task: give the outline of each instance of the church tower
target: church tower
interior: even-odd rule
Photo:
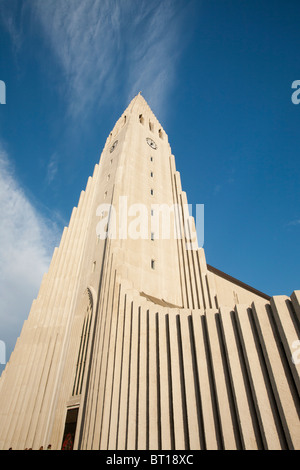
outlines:
[[[300,449],[299,404],[299,361],[300,290],[288,296],[270,297],[207,264],[203,247],[198,246],[195,220],[189,214],[186,194],[183,190],[167,135],[140,93],[132,101],[117,122],[107,139],[100,159],[80,196],[78,206],[73,209],[69,225],[64,229],[59,247],[55,248],[48,273],[44,275],[40,288],[10,359],[0,379],[0,449],[46,448],[50,444],[53,449],[153,450],[184,449]]]

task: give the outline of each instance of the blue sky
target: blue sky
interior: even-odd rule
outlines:
[[[99,158],[107,136],[118,118],[134,96],[141,91],[167,133],[189,203],[205,205],[205,235],[204,246],[208,263],[270,295],[290,294],[299,287],[300,191],[299,186],[300,162],[300,106],[292,103],[292,82],[300,79],[299,47],[300,43],[300,1],[185,0],[0,0],[0,79],[6,83],[6,105],[0,105],[0,338],[6,344],[8,358],[30,309],[32,299],[36,297],[43,273],[47,271],[53,251],[87,180]]]

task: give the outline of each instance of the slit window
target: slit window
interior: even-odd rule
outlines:
[[[154,241],[154,232],[151,232],[151,240]]]
[[[75,377],[73,387],[72,396],[81,395],[86,362],[89,339],[91,329],[92,311],[92,301],[89,295],[88,304],[85,311],[79,346],[77,359]]]
[[[153,172],[150,172],[150,176],[153,177]]]
[[[154,193],[153,189],[150,190],[151,195],[155,194]]]
[[[151,261],[151,269],[155,269],[155,261],[153,258]]]

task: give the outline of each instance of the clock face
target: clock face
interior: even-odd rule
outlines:
[[[116,140],[113,144],[110,149],[110,152],[111,154],[117,145],[118,143],[118,140]]]
[[[154,149],[157,149],[157,146],[155,142],[150,138],[146,138],[146,140],[149,146]]]

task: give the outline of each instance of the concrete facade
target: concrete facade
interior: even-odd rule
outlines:
[[[105,144],[100,160],[73,210],[69,225],[64,229],[59,247],[54,250],[52,260],[11,357],[0,379],[0,449],[48,448],[61,449],[70,431],[73,449],[192,449],[300,449],[299,402],[299,365],[295,353],[299,338],[300,312],[300,290],[289,296],[270,297],[207,265],[204,251],[193,238],[193,250],[188,243],[195,226],[193,218],[183,219],[186,200],[166,133],[140,93],[134,98],[115,125]],[[163,229],[157,214],[162,214],[162,204],[172,209],[167,216],[175,236],[162,237]],[[110,236],[102,237],[107,229]]]

